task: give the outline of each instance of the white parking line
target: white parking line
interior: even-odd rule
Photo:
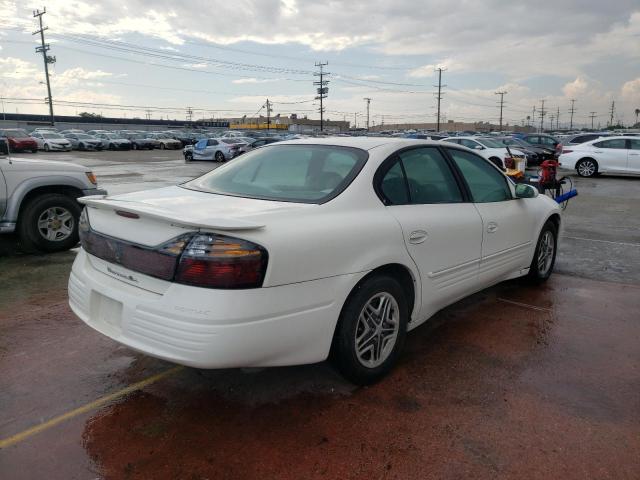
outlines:
[[[529,309],[537,311],[543,311],[541,312],[551,313],[553,310],[549,308],[536,306],[507,299],[503,298],[497,298],[498,301]]]
[[[598,242],[625,246],[629,246],[640,247],[640,244],[637,243],[621,242],[612,241],[595,239],[580,237],[566,236],[561,237],[564,238],[585,241]]]

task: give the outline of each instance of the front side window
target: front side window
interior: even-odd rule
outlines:
[[[598,148],[619,149],[626,149],[626,139],[612,139],[610,140],[606,140],[595,143],[593,145]]]
[[[460,142],[460,144],[468,148],[475,149],[473,148],[480,147],[480,146],[478,143],[472,140],[466,139],[462,139]]]
[[[183,187],[218,194],[272,200],[305,203],[324,203],[342,192],[357,175],[368,158],[367,152],[356,148],[335,146],[306,144],[308,145],[275,145],[267,149],[259,149],[251,151],[215,170],[183,185]]]
[[[468,186],[475,203],[484,203],[505,201],[513,198],[505,176],[483,158],[469,152],[463,151],[456,149],[447,149],[461,172]]]

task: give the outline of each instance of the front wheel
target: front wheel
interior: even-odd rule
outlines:
[[[160,143],[160,149],[163,150],[167,147],[165,145],[164,143]]]
[[[223,153],[221,151],[217,151],[215,154],[214,158],[216,162],[223,162],[225,161],[225,157]]]
[[[557,250],[557,239],[558,233],[556,225],[551,221],[547,221],[543,227],[539,237],[534,255],[527,278],[535,283],[544,282],[549,278],[554,268]]]
[[[586,177],[592,177],[597,175],[598,170],[598,166],[596,161],[590,158],[586,158],[579,161],[576,167],[577,172],[579,176]]]
[[[44,150],[47,152],[51,151],[50,150],[50,148],[48,144],[44,144]]]
[[[115,145],[112,143],[110,143],[108,147],[108,149],[113,151],[114,149],[115,151]]]
[[[336,328],[331,351],[331,360],[345,378],[358,385],[372,384],[380,379],[392,369],[398,358],[404,344],[409,313],[409,309],[404,292],[400,284],[394,279],[385,275],[377,275],[369,278],[359,285],[346,302]]]
[[[78,146],[78,150],[84,151],[85,149],[85,145],[82,143],[81,142]]]
[[[33,199],[25,206],[20,215],[18,222],[18,232],[23,248],[28,251],[35,250],[46,252],[56,252],[70,249],[78,243],[78,220],[81,210],[80,206],[74,198],[60,194],[44,194]]]
[[[135,143],[132,144],[132,149],[135,150],[139,149],[138,148],[138,145]]]

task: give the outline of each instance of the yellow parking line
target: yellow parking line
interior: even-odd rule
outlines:
[[[128,386],[118,391],[103,397],[70,411],[53,418],[43,423],[34,426],[10,437],[0,440],[0,449],[6,448],[21,442],[30,437],[53,427],[67,420],[92,410],[100,407],[128,394],[141,389],[158,381],[168,377],[184,369],[184,366],[177,366]]]

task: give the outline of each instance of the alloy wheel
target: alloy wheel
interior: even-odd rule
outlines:
[[[554,256],[555,246],[555,237],[551,231],[546,230],[541,238],[537,261],[538,263],[538,271],[539,275],[544,276],[547,274],[552,265]]]
[[[66,239],[73,234],[75,224],[75,220],[71,212],[65,208],[61,207],[50,207],[42,212],[38,219],[37,225],[38,231],[43,238],[50,241],[61,241]]]
[[[578,172],[581,176],[588,177],[589,177],[594,175],[596,171],[596,167],[594,162],[590,160],[584,160],[579,163],[578,168]]]
[[[392,295],[386,292],[381,292],[371,297],[361,310],[355,332],[355,346],[357,359],[364,367],[375,368],[383,364],[392,352],[398,336],[400,323],[400,313],[397,301]]]

